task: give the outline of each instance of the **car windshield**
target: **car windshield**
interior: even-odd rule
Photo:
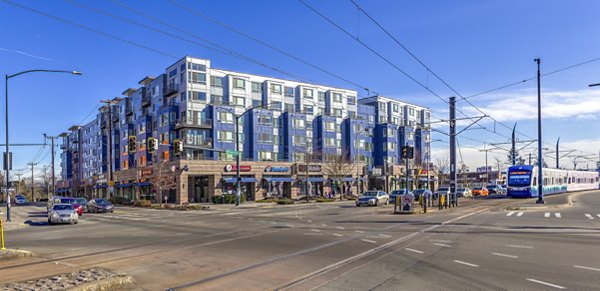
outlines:
[[[105,199],[96,199],[95,202],[99,205],[106,205],[111,203]]]
[[[419,190],[415,190],[414,193],[417,194],[421,194],[425,192],[427,190],[425,189],[417,189]]]
[[[76,203],[76,200],[72,198],[63,198],[60,200],[60,204],[61,203],[71,204]]]
[[[438,191],[443,192],[449,191],[448,190],[448,188],[439,188]]]
[[[473,190],[482,190],[482,188],[480,187],[474,187]]]
[[[53,206],[53,210],[72,210],[74,209],[72,205],[66,204],[57,204]]]
[[[403,190],[395,190],[391,192],[391,195],[401,195],[405,193],[405,189],[401,189]]]
[[[83,198],[77,198],[75,199],[77,203],[81,204],[85,204],[87,203],[87,199]]]
[[[459,192],[465,192],[465,188],[460,188],[456,190]]]
[[[377,193],[379,192],[373,191],[368,191],[366,192],[365,192],[361,195],[364,196],[369,196],[369,197],[373,196],[377,196]]]

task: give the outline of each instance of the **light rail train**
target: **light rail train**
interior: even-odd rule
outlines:
[[[543,168],[543,195],[547,195],[561,193],[588,190],[599,189],[599,173],[595,171],[581,171],[557,169]],[[521,165],[510,166],[507,172],[507,196],[514,198],[529,198],[538,196],[538,170],[537,166]]]

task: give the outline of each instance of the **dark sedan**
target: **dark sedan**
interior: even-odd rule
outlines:
[[[96,213],[103,212],[114,212],[114,207],[111,203],[111,202],[106,199],[102,198],[97,198],[90,200],[87,205],[87,208],[88,212],[92,212]]]

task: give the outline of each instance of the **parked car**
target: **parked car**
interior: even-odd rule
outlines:
[[[27,202],[27,200],[25,196],[21,194],[17,194],[15,197],[15,204],[18,205],[25,205]]]
[[[406,194],[406,189],[403,189],[399,190],[395,190],[391,191],[390,195],[389,196],[389,202],[393,204],[396,202],[396,198],[399,196]],[[410,192],[408,193],[410,193],[414,195],[414,193]]]
[[[48,224],[60,223],[64,223],[77,224],[78,222],[78,215],[75,208],[71,204],[67,203],[55,203],[52,207],[48,213]]]
[[[499,195],[503,194],[503,192],[502,188],[498,185],[487,185],[486,187],[490,195]]]
[[[69,197],[64,197],[60,199],[60,203],[63,204],[71,204],[79,215],[83,215],[83,207],[79,204],[75,198]]]
[[[365,191],[361,196],[356,199],[356,205],[357,207],[362,205],[373,206],[377,206],[381,204],[385,204],[384,205],[388,204],[390,199],[388,195],[383,191]]]
[[[480,187],[474,187],[472,190],[472,195],[475,196],[488,196],[489,192],[487,189],[488,188]]]
[[[500,185],[500,186],[503,192],[502,195],[507,195],[507,185],[505,184],[504,184]]]
[[[107,199],[101,198],[97,198],[90,200],[87,205],[88,211],[97,213],[102,212],[114,212],[114,206]]]
[[[459,188],[458,187],[457,192],[458,197],[472,197],[471,189],[467,188]]]
[[[83,212],[89,212],[87,208],[88,200],[86,198],[82,197],[77,197],[74,199],[78,202],[77,203],[81,205],[82,207]]]
[[[428,189],[418,189],[413,192],[413,193],[415,197],[416,198],[414,199],[418,201],[421,196],[427,197],[427,199],[431,199],[433,195],[431,191]]]

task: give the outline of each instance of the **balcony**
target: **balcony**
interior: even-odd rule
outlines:
[[[164,97],[170,97],[178,93],[179,91],[179,84],[177,84],[171,83],[173,84],[168,84],[164,89]]]
[[[66,150],[67,148],[67,146],[63,144],[63,145],[60,146],[61,151],[62,150]]]
[[[204,119],[200,120],[191,118],[184,118],[186,119],[181,119],[177,120],[175,127],[175,129],[186,128],[205,128],[209,129],[213,127],[212,119]]]
[[[204,138],[201,136],[197,136],[197,138],[191,138],[185,141],[184,147],[191,148],[212,148],[213,143],[212,138]]]
[[[131,102],[127,102],[125,106],[125,113],[126,115],[130,115],[133,114],[133,107]]]
[[[142,93],[141,106],[144,107],[149,106],[151,103],[151,96],[150,91],[152,90],[148,90],[145,88],[144,87]]]

